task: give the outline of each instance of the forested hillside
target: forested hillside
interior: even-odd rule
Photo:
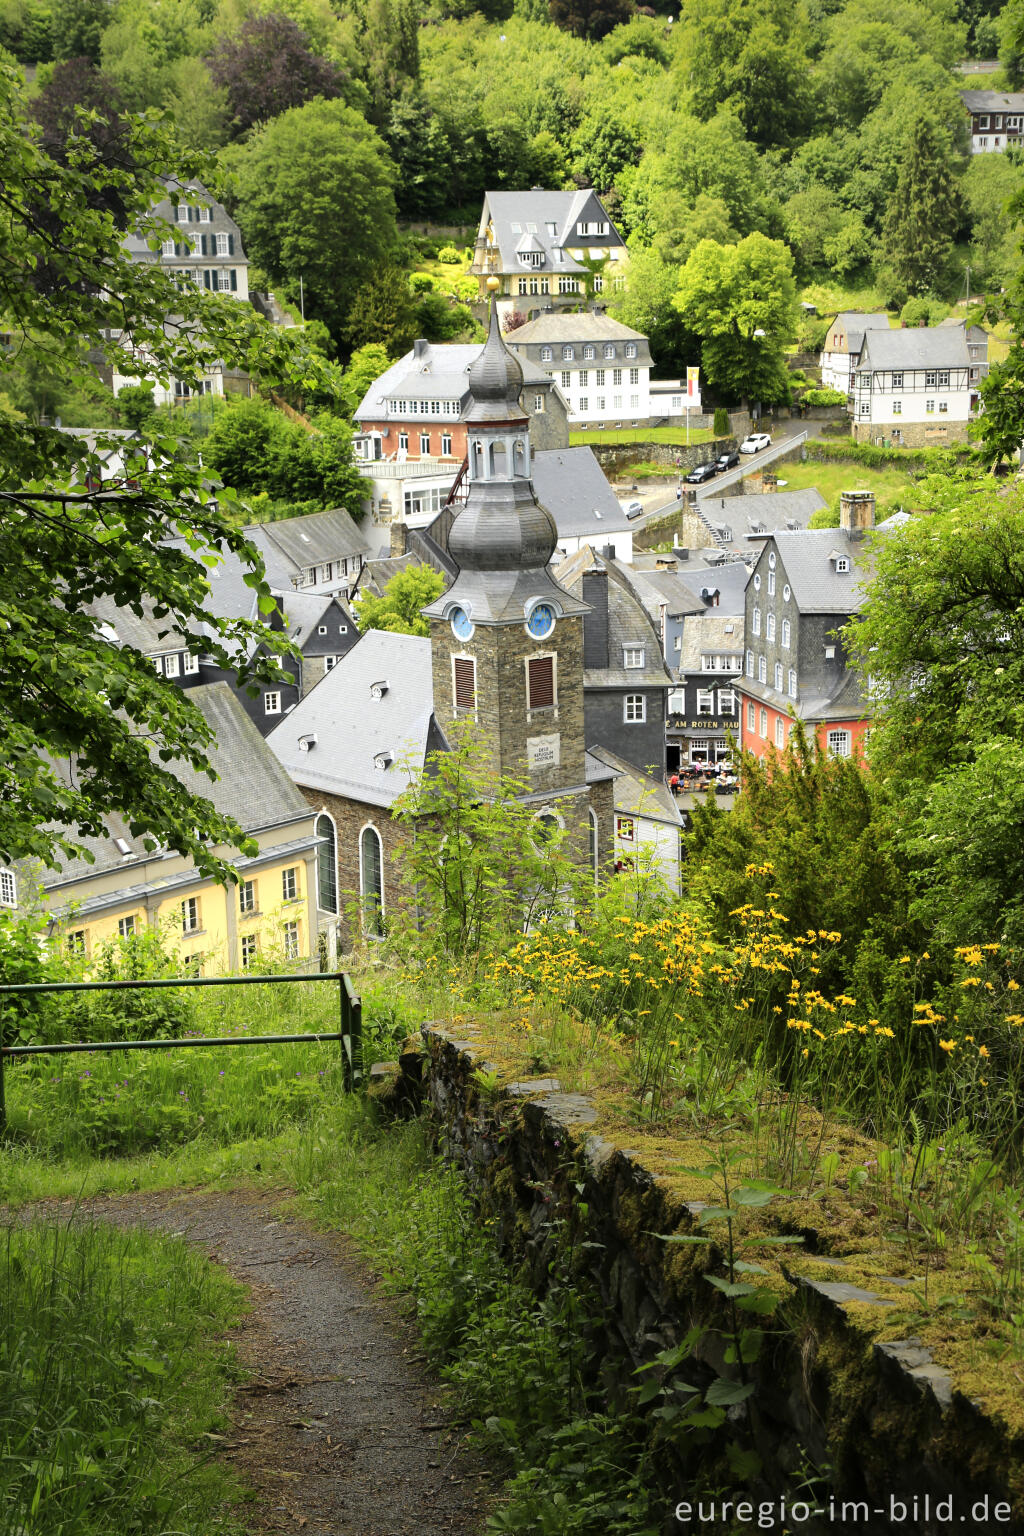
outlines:
[[[1018,237],[1005,205],[1022,184],[1016,153],[968,156],[960,61],[1003,53],[1004,73],[973,78],[975,86],[1014,85],[1021,71],[1021,0],[1000,11],[998,0],[808,0],[685,0],[678,14],[641,14],[626,0],[550,0],[486,0],[477,8],[451,0],[358,0],[342,13],[316,0],[1,0],[0,42],[31,70],[43,119],[66,114],[71,104],[169,112],[187,144],[216,154],[213,182],[240,222],[248,253],[267,282],[296,300],[302,272],[308,313],[325,321],[343,351],[370,337],[346,333],[356,294],[390,253],[409,266],[398,243],[397,220],[475,223],[485,188],[594,185],[630,242],[635,268],[621,316],[659,335],[682,266],[703,239],[727,246],[755,233],[786,242],[797,282],[829,285],[829,294],[900,307],[909,296],[931,293],[952,302],[962,293],[969,262],[972,291],[999,290],[1012,275]]]

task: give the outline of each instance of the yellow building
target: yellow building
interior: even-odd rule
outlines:
[[[333,823],[315,813],[282,768],[227,683],[217,683],[192,690],[190,696],[213,729],[216,743],[209,757],[218,777],[215,783],[180,763],[174,771],[187,788],[210,799],[221,813],[232,816],[259,846],[259,853],[246,857],[227,847],[216,850],[239,870],[240,884],[223,887],[199,873],[191,860],[176,852],[148,852],[119,816],[108,817],[106,836],[77,839],[94,860],[76,859],[38,876],[44,904],[52,916],[54,929],[72,950],[94,959],[107,943],[149,929],[159,930],[166,947],[178,949],[183,967],[195,975],[260,968],[261,959],[295,960],[317,953],[320,933],[332,944],[337,922]],[[26,904],[28,882],[23,874],[19,882],[22,904]]]

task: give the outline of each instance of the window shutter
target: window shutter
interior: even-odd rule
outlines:
[[[180,258],[183,252],[183,248],[181,244],[175,242],[174,250],[174,254],[176,258]]]
[[[203,279],[205,289],[212,289],[212,284],[211,280],[212,276],[210,269],[206,268],[203,272]]]
[[[235,253],[235,245],[233,233],[228,233],[228,254],[233,256]]]
[[[528,689],[529,693],[528,708],[533,709],[554,706],[554,660],[551,656],[531,659],[528,664]]]
[[[471,658],[458,657],[454,659],[455,705],[457,709],[473,709],[475,705],[475,661]]]
[[[188,222],[195,222],[196,211],[194,207],[190,204],[187,208],[187,214]]]
[[[204,232],[200,237],[200,246],[201,254],[204,256],[208,254],[207,245],[207,236]]]
[[[237,291],[237,274],[236,269],[230,269],[230,287],[232,292]]]

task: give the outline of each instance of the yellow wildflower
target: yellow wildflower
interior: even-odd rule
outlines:
[[[939,1039],[939,1045],[942,1050],[948,1054],[953,1052],[956,1047],[956,1040],[943,1040]]]

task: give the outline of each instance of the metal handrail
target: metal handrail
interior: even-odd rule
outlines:
[[[315,972],[294,974],[250,976],[163,978],[132,981],[15,983],[0,983],[0,995],[153,989],[309,982],[337,982],[339,989],[339,1030],[331,1032],[269,1035],[88,1042],[81,1041],[39,1045],[5,1046],[0,1039],[0,1135],[6,1128],[4,1069],[5,1060],[40,1055],[147,1049],[175,1049],[219,1046],[338,1041],[341,1047],[344,1092],[351,1092],[363,1082],[362,1064],[357,1058],[362,1035],[361,1001],[346,972]]]

